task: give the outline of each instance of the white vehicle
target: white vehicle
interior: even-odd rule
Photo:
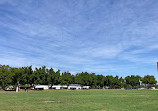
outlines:
[[[47,85],[36,85],[35,88],[37,90],[44,90],[49,89],[49,86]]]
[[[90,89],[90,86],[83,86],[82,89]]]
[[[82,89],[82,87],[78,84],[72,84],[68,86],[68,89],[72,89],[73,90],[78,89]]]

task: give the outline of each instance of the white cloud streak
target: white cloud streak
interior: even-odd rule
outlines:
[[[120,72],[116,70],[119,70],[127,72],[126,68],[131,69],[141,64],[151,64],[154,68],[154,62],[158,60],[157,55],[158,45],[157,47],[158,40],[157,36],[158,32],[158,14],[157,9],[158,2],[150,1],[136,1],[138,0],[124,2],[120,1],[95,1],[90,0],[86,1],[50,1],[46,0],[40,1],[35,1],[31,0],[27,1],[11,0],[0,0],[0,15],[1,13],[0,22],[0,60],[1,64],[6,64],[18,66],[29,65],[40,66],[45,65],[66,71],[68,70],[73,72],[88,71],[92,70],[97,73],[114,72]]]

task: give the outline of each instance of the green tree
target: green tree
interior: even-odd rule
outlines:
[[[68,85],[72,83],[73,81],[73,79],[71,73],[67,72],[66,72],[62,73],[62,75],[60,77],[60,83],[63,85]]]
[[[96,75],[96,87],[100,89],[101,88],[103,88],[104,84],[104,76],[102,75]]]
[[[154,76],[147,75],[145,76],[141,79],[141,80],[143,84],[145,84],[146,87],[150,88],[152,86],[156,85],[157,82]]]
[[[90,77],[91,75],[87,72],[84,72],[76,74],[75,78],[75,82],[78,84],[81,84],[83,86],[87,86],[92,84],[92,78]]]
[[[140,86],[140,83],[141,77],[137,75],[135,76],[136,75],[133,75],[125,77],[125,80],[128,88],[129,87],[136,88]]]
[[[12,84],[13,82],[13,78],[14,74],[12,73],[11,72],[10,68],[7,64],[7,66],[3,65],[0,70],[0,86],[1,84],[2,88],[6,88],[5,87]]]

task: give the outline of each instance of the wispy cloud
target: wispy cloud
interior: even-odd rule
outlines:
[[[8,64],[12,66],[24,66],[31,65],[38,67],[44,65],[65,71],[76,72],[85,71],[106,74],[121,75],[134,72],[144,74],[149,70],[156,75],[155,68],[155,62],[158,61],[157,55],[158,47],[158,40],[157,36],[158,32],[158,6],[157,8],[158,2],[151,0],[139,1],[135,0],[131,1],[114,1],[108,0],[104,1],[82,0],[78,1],[74,0],[63,1],[65,0],[56,1],[42,0],[43,1],[35,0],[0,0],[0,64]],[[139,66],[141,70],[137,69]]]

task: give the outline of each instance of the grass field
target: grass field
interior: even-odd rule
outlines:
[[[49,90],[45,91],[35,91],[26,93],[22,91],[18,93],[12,92],[8,92],[0,91],[0,111],[158,111],[158,90],[73,90],[75,91],[69,90]]]

